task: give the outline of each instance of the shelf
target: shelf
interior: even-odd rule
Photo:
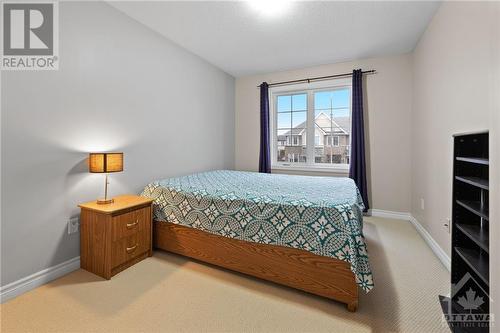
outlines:
[[[488,157],[489,147],[489,140],[488,133],[481,132],[454,136],[453,175],[452,181],[453,185],[452,214],[451,278],[452,298],[439,297],[444,314],[450,309],[455,313],[472,313],[485,314],[489,313],[489,212],[489,182],[488,178],[489,161]],[[485,333],[489,331],[489,322],[472,325],[468,318],[454,318],[449,323],[451,331],[455,333],[465,332],[470,333],[480,332]],[[462,302],[458,303],[461,298],[469,298],[470,295],[466,295],[472,281],[462,281],[466,276],[471,277],[482,291],[478,291],[485,300],[477,309],[468,309],[469,305]],[[458,284],[460,289],[454,290]],[[491,234],[492,242],[495,235]]]
[[[489,190],[489,181],[481,178],[475,177],[455,176],[456,179],[462,182],[487,190]]]
[[[481,208],[480,202],[476,201],[462,200],[456,200],[456,203],[460,205],[468,210],[486,220],[490,219],[489,218],[489,213],[488,208]]]
[[[461,161],[467,162],[484,165],[489,165],[489,160],[486,158],[465,157],[464,157],[456,157],[456,160]]]
[[[481,255],[478,251],[459,247],[454,247],[455,251],[463,260],[479,277],[485,284],[489,286],[489,270],[488,255]]]
[[[477,225],[459,224],[457,222],[456,226],[459,230],[485,251],[489,253],[489,233],[481,228],[481,227]]]

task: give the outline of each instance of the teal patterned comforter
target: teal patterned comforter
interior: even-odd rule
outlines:
[[[278,245],[306,250],[319,255],[331,257],[349,262],[358,285],[367,292],[374,287],[365,241],[362,232],[362,200],[353,180],[346,178],[294,176],[223,170],[219,170],[157,181],[147,185],[141,195],[154,199],[154,219],[158,221],[166,221],[191,227],[222,236],[253,242]]]

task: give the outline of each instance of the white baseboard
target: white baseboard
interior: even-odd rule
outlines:
[[[424,239],[434,253],[442,263],[446,267],[448,271],[451,271],[451,259],[446,253],[432,237],[424,227],[419,223],[417,219],[410,215],[410,221],[414,226],[423,239]]]
[[[376,209],[370,209],[369,212],[370,215],[376,217],[388,218],[393,219],[398,219],[408,221],[410,220],[410,213],[406,212],[399,212],[391,211]]]
[[[451,271],[451,262],[450,258],[446,253],[432,237],[428,232],[410,213],[389,211],[376,209],[370,209],[369,212],[371,216],[378,217],[386,218],[397,219],[408,221],[412,224],[420,235],[425,241],[437,257],[442,263],[448,271]]]
[[[59,264],[40,271],[31,275],[13,282],[0,288],[0,303],[4,303],[6,301],[38,287],[60,277],[80,268],[80,257],[76,257]]]

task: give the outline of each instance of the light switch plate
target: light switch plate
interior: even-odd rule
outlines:
[[[68,234],[71,234],[79,232],[79,218],[80,217],[76,216],[71,218],[70,219],[68,223]]]

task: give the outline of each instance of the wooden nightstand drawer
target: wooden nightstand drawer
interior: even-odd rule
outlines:
[[[150,242],[149,240],[150,236],[146,230],[141,230],[132,235],[112,243],[112,256],[111,254],[112,259],[111,266],[115,267],[132,259],[140,255],[149,250]]]
[[[80,262],[82,268],[108,279],[119,272],[152,255],[152,199],[134,195],[115,196],[113,204],[98,204],[94,201],[81,204],[80,227]]]
[[[113,217],[112,224],[112,240],[116,241],[134,234],[145,229],[148,222],[151,211],[149,207],[136,210]]]

